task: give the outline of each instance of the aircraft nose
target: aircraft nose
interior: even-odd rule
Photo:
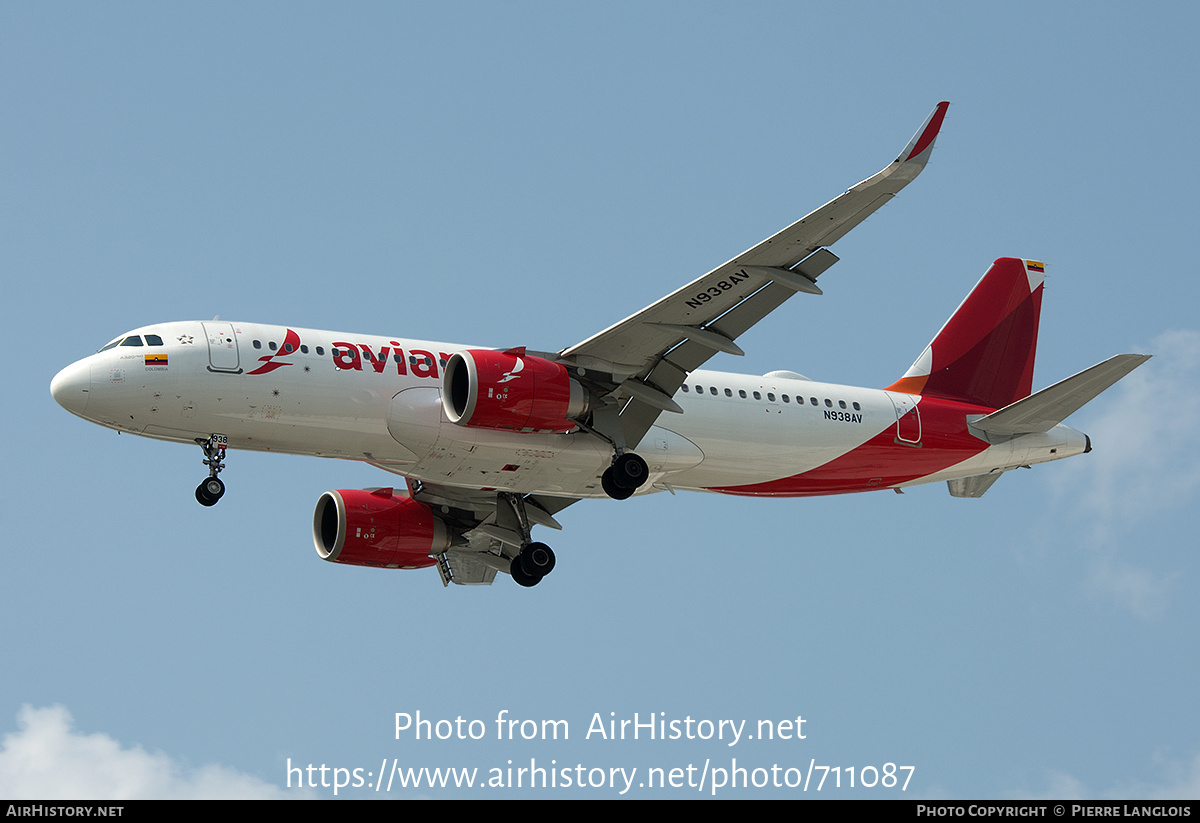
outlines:
[[[57,403],[67,410],[82,417],[85,412],[91,387],[90,370],[90,363],[83,361],[78,361],[61,370],[53,379],[50,387],[51,393]]]

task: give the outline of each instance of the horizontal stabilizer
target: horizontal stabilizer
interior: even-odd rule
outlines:
[[[1152,355],[1124,354],[1116,356],[975,421],[971,425],[977,429],[992,435],[1013,435],[1048,431],[1146,361]]]
[[[1004,471],[996,471],[991,473],[947,480],[950,495],[959,498],[981,498],[1001,475]]]

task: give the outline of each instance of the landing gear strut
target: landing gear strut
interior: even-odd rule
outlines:
[[[542,578],[554,569],[556,560],[553,550],[545,543],[530,541],[530,525],[523,497],[515,494],[503,493],[497,499],[497,524],[511,533],[515,532],[514,537],[519,536],[520,548],[516,556],[511,559],[509,571],[515,582],[522,587],[531,587],[540,582]]]
[[[648,467],[644,459],[635,453],[626,451],[615,456],[612,465],[604,471],[601,477],[602,488],[609,497],[620,500],[628,498],[645,483],[648,477]]]
[[[200,483],[195,492],[196,499],[203,506],[210,507],[216,504],[225,493],[225,484],[217,477],[224,467],[224,456],[228,441],[226,435],[212,434],[208,439],[195,438],[205,454],[204,465],[209,466],[209,477]]]

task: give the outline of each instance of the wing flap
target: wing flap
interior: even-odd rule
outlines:
[[[452,582],[458,585],[492,585],[497,571],[492,565],[483,561],[483,555],[475,553],[453,550],[445,552],[444,559],[439,561],[438,568],[443,580],[444,586]]]
[[[730,339],[740,335],[788,299],[794,292],[790,287],[772,282],[732,309],[708,327]],[[698,368],[713,355],[712,349],[700,342],[689,339],[672,349],[656,365],[645,380],[671,395],[680,388],[689,373]],[[657,419],[662,410],[635,397],[622,410],[620,418],[626,441],[630,448],[635,448]]]
[[[990,473],[963,478],[952,479],[947,481],[949,492],[955,498],[981,498],[1004,472],[1002,470]]]
[[[433,508],[456,536],[455,545],[437,557],[437,567],[444,586],[454,583],[461,585],[491,585],[498,570],[507,573],[511,561],[522,541],[515,522],[516,515],[508,501],[502,507],[496,492],[430,483],[414,483],[410,481],[409,495]],[[562,528],[553,516],[577,501],[578,499],[545,495],[529,495],[524,498],[524,510],[531,526],[539,525],[558,530]]]

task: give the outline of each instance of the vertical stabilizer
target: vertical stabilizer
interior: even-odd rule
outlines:
[[[1031,394],[1045,266],[1037,261],[1002,257],[996,261],[905,375],[887,389],[892,391],[942,397],[997,409]]]

